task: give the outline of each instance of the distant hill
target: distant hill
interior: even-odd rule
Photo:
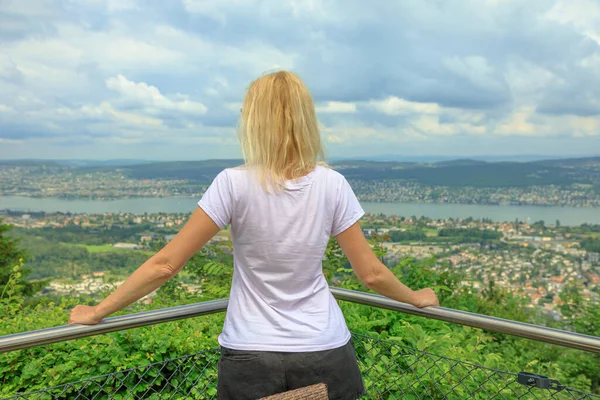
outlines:
[[[458,159],[435,162],[407,162],[391,161],[383,162],[364,160],[340,160],[332,162],[331,166],[342,173],[350,180],[393,180],[414,181],[425,185],[457,187],[465,186],[488,187],[521,187],[537,185],[552,185],[569,186],[575,184],[594,185],[600,189],[600,157],[586,157],[588,158],[557,159],[522,162],[509,161],[499,162],[491,162],[469,159]],[[129,165],[113,165],[109,164],[99,165],[73,165],[73,170],[87,173],[97,171],[119,171],[134,179],[172,179],[185,180],[195,183],[209,183],[223,169],[241,165],[243,161],[232,159],[219,159],[217,160],[165,162],[148,162]],[[25,160],[0,162],[0,164],[19,165],[57,165],[55,161]]]
[[[542,160],[535,162],[541,165],[556,166],[566,168],[590,168],[598,170],[600,167],[600,157],[586,157],[582,158],[574,158],[558,159]]]
[[[57,161],[53,160],[47,160],[25,159],[18,159],[16,160],[0,160],[0,166],[4,165],[9,166],[36,166],[49,165],[56,166],[61,165]]]
[[[456,156],[434,155],[424,155],[418,156],[412,155],[390,154],[383,155],[360,157],[339,157],[331,158],[332,162],[354,160],[374,161],[385,162],[404,162],[427,163],[432,163],[444,161],[451,161],[460,158]],[[479,156],[470,156],[467,158],[479,161],[492,162],[502,162],[506,161],[519,162],[528,162],[546,160],[573,158],[595,157],[588,155],[582,155],[566,157],[565,156],[549,155],[481,155]]]
[[[345,175],[349,180],[408,180],[427,185],[459,187],[464,186],[491,187],[518,187],[540,185],[600,184],[600,157],[595,158],[560,160],[548,160],[529,162],[491,162],[463,159],[430,163],[402,162],[384,162],[349,160],[333,162],[331,166]],[[184,179],[194,182],[210,182],[222,169],[240,165],[242,160],[205,160],[207,161],[166,162],[120,167],[119,169],[133,178],[142,179]]]
[[[454,160],[442,161],[434,163],[436,168],[444,167],[467,166],[472,166],[483,165],[487,164],[487,162],[479,160],[469,159],[456,159]]]
[[[139,179],[182,179],[194,182],[204,183],[212,181],[217,174],[224,169],[241,165],[243,160],[233,160],[220,159],[216,160],[190,161],[163,162],[159,162],[144,164],[117,167],[122,171],[132,178]],[[103,171],[115,169],[111,167],[92,167],[86,168],[87,172],[96,170]]]
[[[15,160],[0,160],[0,165],[56,165],[61,166],[82,167],[105,166],[112,166],[114,167],[119,166],[136,165],[152,163],[156,163],[157,161],[133,159],[122,159],[100,160],[61,159],[49,160],[45,159],[19,159]]]
[[[344,168],[339,170],[349,179],[372,180],[409,180],[418,182],[425,185],[495,187],[546,185],[553,184],[559,185],[572,184],[576,180],[566,171],[557,167],[542,166],[530,163],[493,163],[475,162],[449,163],[445,162],[440,164],[436,163],[427,166],[417,165],[411,168],[389,168],[377,170],[370,168]]]
[[[147,160],[131,159],[113,159],[111,160],[59,160],[56,162],[62,165],[83,167],[104,166],[111,166],[115,167],[122,166],[137,165],[155,163],[158,161]]]

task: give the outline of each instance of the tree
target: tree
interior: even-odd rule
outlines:
[[[330,238],[325,252],[325,258],[323,261],[323,272],[325,277],[329,283],[333,283],[336,273],[340,273],[340,269],[344,268],[347,262],[344,254],[336,239],[334,238]]]
[[[232,241],[224,241],[216,245],[210,245],[203,247],[200,251],[190,258],[185,267],[186,271],[200,282],[204,298],[220,299],[228,296],[230,291],[234,269],[233,265],[232,246]]]
[[[154,239],[150,242],[150,248],[155,251],[158,251],[162,249],[167,243],[163,235],[159,235]]]
[[[532,226],[533,227],[537,229],[542,231],[545,230],[545,222],[542,220],[540,220],[533,223]]]
[[[600,252],[600,239],[591,238],[587,238],[581,241],[581,248],[587,251],[588,252]]]
[[[562,302],[560,309],[565,321],[567,328],[578,333],[594,336],[600,336],[600,326],[598,322],[600,319],[600,301],[592,299],[586,299],[583,294],[584,286],[579,282],[573,281],[566,284],[560,294],[560,298]],[[596,355],[589,357],[581,358],[580,355],[575,355],[569,360],[574,372],[573,375],[581,373],[591,378],[591,388],[593,393],[600,393],[600,377],[597,373],[600,369],[600,356]]]
[[[20,239],[11,237],[7,234],[12,228],[12,226],[4,223],[0,219],[0,295],[2,294],[12,275],[14,267],[21,264],[27,257],[26,252],[19,247],[19,243]],[[18,281],[14,283],[14,289],[17,294],[30,295],[34,290],[34,285],[28,282],[24,279],[31,271],[27,269],[21,269]]]

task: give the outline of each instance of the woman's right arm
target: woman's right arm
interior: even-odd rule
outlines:
[[[395,300],[413,305],[417,307],[438,306],[439,302],[434,291],[428,288],[414,291],[405,285],[377,258],[363,234],[359,223],[358,222],[335,237],[337,241],[348,259],[356,275],[367,287],[380,294]]]

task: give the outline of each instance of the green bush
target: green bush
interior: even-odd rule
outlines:
[[[444,357],[466,361],[496,370],[515,372],[523,370],[546,375],[578,389],[597,392],[598,357],[585,353],[439,321],[346,302],[339,302],[352,332],[366,335],[357,347],[365,374],[365,385],[375,393],[388,393],[383,398],[430,398],[461,398],[470,394],[473,398],[485,398],[494,385],[483,368],[476,369],[468,377],[462,376],[455,362]],[[216,391],[216,354],[212,352],[201,353],[192,360],[177,358],[216,348],[218,335],[222,328],[224,313],[194,318],[0,354],[0,397],[47,388],[96,376],[136,368],[127,375],[121,387],[116,375],[102,382],[106,390],[111,390],[110,398],[127,398],[127,393],[134,388],[136,393],[186,393],[195,398],[211,397]],[[458,288],[459,277],[451,272],[439,272],[434,269],[435,260],[405,259],[391,270],[412,288],[434,287],[444,306],[530,322],[541,323],[539,315],[526,312],[521,299],[498,289],[491,290],[482,296],[470,287]],[[151,305],[135,304],[116,315],[209,300],[226,295],[229,289],[232,270],[231,256],[226,245],[218,247],[209,247],[194,257],[186,268],[189,278],[201,283],[203,295],[193,295],[183,292],[177,280],[159,290]],[[0,307],[6,312],[0,323],[0,336],[66,324],[69,310],[76,304],[93,302],[89,297],[64,297],[55,302],[43,298],[29,305],[16,289],[22,268],[21,262],[12,268],[11,277],[0,300]],[[327,251],[324,270],[331,283],[346,288],[366,290],[352,273],[343,254],[333,241]],[[565,312],[573,315],[571,322],[574,328],[591,329],[585,333],[599,335],[594,324],[575,325],[577,321],[596,316],[598,307],[577,308],[577,286],[568,290],[569,298],[565,298]],[[99,390],[98,385],[86,385],[79,393],[89,397]],[[383,247],[375,245],[379,257],[383,255]],[[157,362],[157,368],[143,368]],[[502,392],[506,399],[513,395]]]

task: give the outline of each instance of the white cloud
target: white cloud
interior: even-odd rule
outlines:
[[[469,134],[474,135],[485,134],[487,131],[487,127],[480,125],[474,125],[467,123],[441,123],[439,117],[430,115],[425,115],[415,119],[411,124],[412,129],[413,128],[422,135],[446,135]]]
[[[525,59],[518,57],[509,61],[506,67],[504,74],[506,80],[514,96],[517,101],[535,102],[544,92],[544,88],[562,85],[565,83],[564,79],[553,72],[544,66],[537,65]]]
[[[101,120],[111,119],[117,122],[121,122],[127,125],[136,126],[162,126],[163,124],[159,118],[141,115],[131,112],[125,112],[117,110],[108,102],[103,102],[97,106],[84,106],[78,109],[69,109],[65,108],[56,110],[58,115],[63,115],[67,117],[81,117],[90,120]],[[120,132],[126,132],[125,130]]]
[[[567,121],[569,130],[573,132],[573,136],[578,137],[583,137],[600,136],[600,118],[596,117],[569,116],[566,120]]]
[[[338,127],[323,127],[322,132],[327,135],[337,136],[336,140],[359,139],[363,139],[372,137],[377,135],[379,131],[376,129],[370,127],[358,126],[342,126]]]
[[[279,67],[297,72],[312,91],[323,126],[324,139],[334,148],[343,149],[352,146],[377,153],[418,143],[430,152],[438,142],[451,145],[441,150],[449,153],[476,142],[484,152],[488,142],[529,139],[548,144],[554,138],[581,138],[581,144],[600,134],[598,112],[600,97],[594,88],[600,86],[600,48],[593,40],[600,38],[600,3],[592,0],[476,0],[433,2],[381,2],[296,0],[281,2],[243,0],[160,2],[149,3],[132,0],[33,0],[4,2],[2,8],[8,17],[0,26],[0,137],[4,143],[22,141],[25,145],[73,140],[156,146],[168,142],[221,144],[231,152],[236,151],[235,127],[244,93],[250,81]],[[556,146],[556,154],[565,150]]]
[[[280,14],[289,15],[294,18],[305,18],[303,17],[322,19],[326,18],[330,20],[335,17],[335,13],[331,13],[330,9],[333,4],[316,0],[288,0],[284,2],[279,2],[248,0],[222,0],[218,1],[206,0],[183,0],[183,4],[186,11],[191,14],[206,17],[214,20],[223,25],[229,24],[229,15],[236,12],[247,15],[249,11],[266,15],[271,14]]]
[[[446,58],[442,62],[447,68],[458,76],[466,80],[471,82],[476,86],[482,88],[496,89],[501,88],[502,85],[501,78],[492,66],[488,63],[487,59],[481,56],[472,56],[462,57],[455,56]]]
[[[137,0],[66,0],[71,6],[88,7],[93,7],[103,9],[110,13],[115,13],[123,11],[136,10],[140,9],[141,7]]]
[[[192,115],[204,115],[207,111],[207,107],[201,103],[192,101],[185,95],[177,94],[178,100],[173,100],[166,97],[155,87],[143,82],[136,83],[129,80],[122,75],[106,79],[106,86],[110,89],[117,92],[124,98],[128,100],[132,100],[135,104],[141,106],[151,113],[155,113],[161,111],[174,111]]]
[[[17,0],[4,0],[2,3],[2,8],[3,12],[24,17],[32,17],[39,18],[54,17],[58,14],[56,6],[51,1],[43,0],[30,0],[26,2]]]
[[[13,107],[2,104],[0,104],[0,113],[10,114],[14,114],[16,112]]]
[[[544,135],[545,126],[543,130],[542,126],[536,126],[529,121],[535,110],[527,107],[516,112],[503,121],[494,129],[494,133],[498,135],[527,135],[525,136]]]
[[[69,23],[56,24],[56,36],[47,37],[37,36],[22,40],[3,46],[3,52],[8,53],[17,65],[26,65],[32,68],[42,66],[74,69],[83,63],[94,63],[104,70],[111,71],[117,69],[131,69],[138,68],[145,70],[160,67],[167,67],[185,60],[184,55],[161,45],[135,37],[135,33],[125,26],[116,24],[103,31],[92,30],[81,25]]]
[[[342,102],[330,101],[320,105],[315,106],[318,113],[330,113],[337,114],[352,113],[356,113],[357,109],[357,105],[354,103],[348,103]]]
[[[16,83],[20,77],[21,74],[12,59],[5,53],[0,53],[0,79],[3,79],[7,81]]]
[[[183,4],[187,12],[198,15],[202,15],[215,20],[224,25],[227,23],[227,8],[232,5],[239,6],[252,3],[252,0],[234,0],[223,6],[224,2],[219,2],[208,0],[183,0]]]
[[[171,26],[159,25],[154,28],[153,35],[161,45],[185,56],[186,61],[184,65],[189,72],[190,68],[195,73],[209,71],[213,74],[220,74],[215,78],[222,81],[227,79],[217,71],[212,71],[211,67],[218,67],[231,68],[237,70],[244,75],[255,78],[269,70],[282,69],[293,69],[297,54],[284,52],[274,46],[267,43],[249,38],[245,40],[243,45],[237,46],[211,41],[205,37],[193,34]],[[175,68],[181,68],[176,63]]]
[[[413,102],[393,96],[382,100],[372,100],[367,103],[367,107],[370,107],[378,111],[388,115],[406,115],[418,113],[421,114],[435,114],[439,113],[440,109],[439,105],[432,103],[425,103]]]
[[[544,18],[564,24],[572,24],[574,27],[590,37],[597,36],[600,34],[600,5],[597,1],[591,0],[559,0],[544,14]]]
[[[342,143],[343,141],[339,136],[333,135],[331,134],[326,136],[326,141],[332,143]]]

